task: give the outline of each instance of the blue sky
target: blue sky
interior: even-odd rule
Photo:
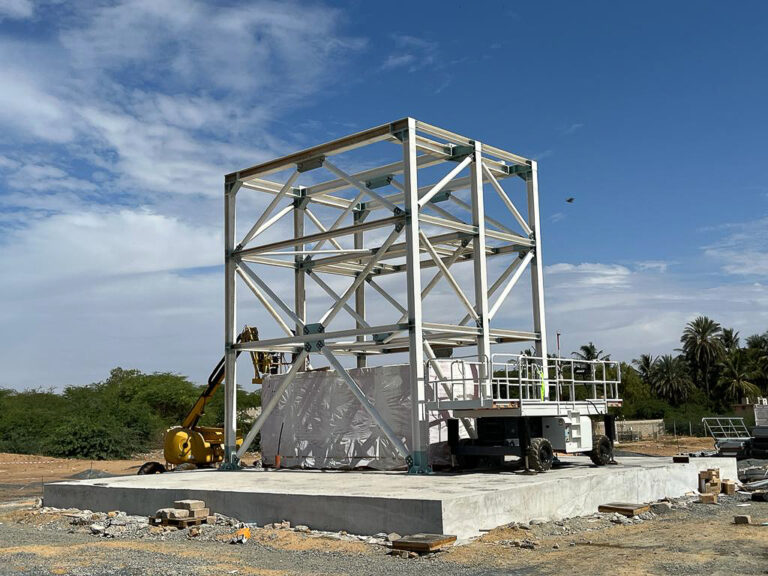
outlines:
[[[539,160],[549,332],[563,331],[565,352],[590,339],[620,359],[674,350],[685,321],[705,313],[746,335],[768,329],[768,146],[766,4],[746,1],[728,9],[716,2],[573,3],[457,2],[222,3],[215,8],[201,2],[130,2],[70,3],[0,0],[0,262],[5,277],[0,285],[0,386],[26,388],[81,384],[103,379],[113,366],[181,372],[201,382],[222,350],[221,185],[223,174],[281,154],[408,115]]]

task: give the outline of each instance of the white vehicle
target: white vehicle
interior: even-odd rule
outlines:
[[[608,413],[608,408],[622,405],[617,391],[621,378],[619,362],[534,357],[516,354],[495,354],[489,363],[461,359],[451,360],[449,370],[444,369],[446,361],[429,363],[427,374],[431,375],[427,387],[435,392],[428,409],[452,411],[454,417],[448,421],[449,444],[459,466],[469,469],[478,465],[499,465],[508,454],[523,458],[525,468],[546,472],[556,460],[554,452],[588,455],[595,465],[605,465],[612,461],[615,436],[614,418]],[[459,439],[459,421],[475,418],[475,437]],[[596,416],[605,420],[605,435],[593,436],[592,421]],[[443,389],[445,396],[436,392]]]

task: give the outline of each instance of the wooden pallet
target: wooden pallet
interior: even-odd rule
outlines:
[[[644,504],[622,503],[609,503],[598,506],[598,511],[602,513],[618,513],[628,517],[633,517],[646,512],[650,511],[650,506]]]
[[[167,518],[149,517],[149,524],[159,526],[173,526],[182,529],[192,526],[198,526],[203,523],[207,523],[207,517],[177,519]]]
[[[394,549],[418,552],[432,552],[455,542],[457,537],[453,535],[419,533],[417,534],[405,536],[392,542],[392,546]]]

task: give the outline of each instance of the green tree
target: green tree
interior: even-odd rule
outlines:
[[[657,359],[650,354],[641,354],[638,358],[633,360],[632,363],[643,381],[650,386],[652,385],[654,374],[654,367]]]
[[[588,344],[580,346],[579,351],[571,353],[573,356],[581,360],[590,361],[601,360],[610,361],[610,354],[603,354],[603,350],[598,350],[594,343],[590,341]]]
[[[738,402],[741,398],[750,397],[754,398],[760,394],[760,389],[752,381],[755,375],[746,361],[746,356],[741,350],[736,350],[724,356],[720,365],[722,369],[719,380],[719,384],[723,387],[725,397],[730,400]]]
[[[693,372],[695,381],[699,386],[704,385],[707,395],[707,402],[711,404],[711,393],[710,386],[714,369],[721,358],[723,351],[723,343],[720,337],[722,332],[720,324],[705,316],[700,316],[687,324],[681,338],[685,357]]]
[[[729,353],[740,348],[740,341],[739,332],[734,329],[730,328],[723,328],[720,337],[725,353]]]
[[[691,392],[692,384],[685,360],[680,356],[673,357],[672,355],[667,354],[659,357],[654,364],[652,389],[657,396],[669,402],[674,405],[679,405],[687,400]]]

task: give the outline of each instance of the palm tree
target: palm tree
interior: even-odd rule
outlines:
[[[739,332],[731,328],[723,328],[720,337],[725,352],[730,353],[740,348],[740,341]]]
[[[722,372],[718,383],[723,386],[725,390],[725,396],[730,399],[736,401],[742,398],[749,397],[757,397],[760,393],[760,389],[751,380],[755,375],[745,361],[745,356],[737,350],[725,356],[721,364]]]
[[[768,331],[763,334],[757,334],[749,336],[746,340],[746,344],[748,349],[752,349],[761,351],[766,354],[768,354]]]
[[[650,354],[641,354],[639,358],[632,361],[634,366],[641,378],[646,384],[651,385],[654,374],[654,366],[657,360]]]
[[[657,396],[666,400],[675,405],[682,403],[686,400],[691,390],[692,385],[685,360],[680,356],[674,357],[671,355],[667,354],[661,356],[655,361],[653,369],[653,375],[652,388]]]
[[[591,340],[588,344],[580,346],[580,352],[572,352],[572,355],[581,360],[590,361],[599,360],[610,361],[610,354],[603,354],[603,350],[598,350]]]
[[[703,382],[706,386],[707,402],[711,402],[710,389],[711,371],[721,357],[723,350],[723,344],[720,338],[722,331],[720,324],[705,316],[700,316],[687,324],[682,336],[681,341],[686,358],[693,370],[696,380],[699,385]]]

